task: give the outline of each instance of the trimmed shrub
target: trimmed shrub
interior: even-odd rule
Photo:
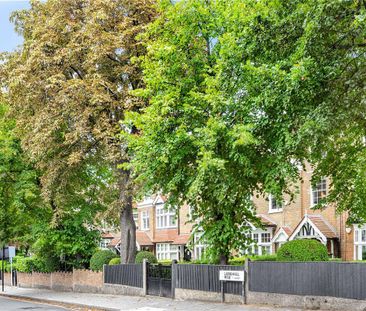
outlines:
[[[244,256],[240,256],[242,257],[235,257],[229,260],[229,265],[244,265],[245,261],[245,259],[248,257]]]
[[[108,264],[111,260],[112,259],[118,257],[116,254],[109,250],[99,250],[91,257],[90,262],[90,269],[94,271],[100,271],[103,269],[103,265],[106,264]]]
[[[139,251],[136,256],[135,263],[142,263],[143,261],[143,259],[148,259],[146,260],[150,263],[156,263],[158,262],[157,259],[153,253],[148,251]]]
[[[165,260],[158,260],[158,263],[164,265],[171,265],[172,264],[172,260],[167,259]]]
[[[117,258],[113,258],[109,261],[109,265],[119,265],[121,262],[120,258],[118,257],[119,258],[115,257]]]
[[[235,257],[229,260],[229,265],[244,265],[245,263],[245,259],[248,258],[252,261],[277,261],[277,255],[273,254],[274,255],[267,254],[265,255],[260,255],[248,256]]]
[[[282,246],[280,248],[277,253],[277,260],[280,261],[327,261],[329,260],[327,248],[317,240],[304,239],[302,240],[295,240],[287,242]]]
[[[251,260],[254,261],[277,261],[277,255],[275,254],[268,254],[264,255],[259,255],[250,257]]]

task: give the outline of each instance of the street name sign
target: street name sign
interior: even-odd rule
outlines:
[[[219,280],[222,281],[229,281],[244,282],[244,271],[226,270],[220,270],[219,273]]]

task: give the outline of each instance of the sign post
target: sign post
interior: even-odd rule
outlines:
[[[244,288],[244,279],[245,281],[244,275],[244,271],[236,270],[219,270],[219,279],[221,282],[221,302],[224,302],[225,300],[225,293],[224,288],[225,282],[242,282]]]
[[[14,286],[13,275],[13,269],[12,265],[13,257],[15,257],[15,248],[14,246],[10,246],[9,245],[8,250],[10,265],[10,270],[11,274],[10,272],[11,278],[11,286]]]

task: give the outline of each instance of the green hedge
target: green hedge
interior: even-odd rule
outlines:
[[[58,262],[54,259],[40,258],[36,256],[32,257],[15,256],[13,259],[13,269],[14,269],[20,272],[31,273],[32,271],[37,272],[42,272],[46,273],[55,271],[59,269]],[[7,263],[6,267],[6,271],[10,271],[10,263]]]
[[[164,265],[171,265],[172,264],[172,260],[159,260],[158,263]]]
[[[158,262],[157,259],[153,253],[148,251],[141,251],[139,252],[138,252],[135,259],[135,263],[142,263],[143,261],[143,259],[148,259],[146,260],[150,263],[156,263]]]
[[[278,261],[328,261],[329,259],[327,248],[317,240],[304,239],[302,240],[295,240],[287,242],[281,246],[277,253],[277,257]]]
[[[229,265],[244,265],[245,263],[246,258],[248,258],[252,261],[275,261],[277,260],[277,256],[275,254],[273,255],[268,254],[264,255],[257,255],[247,256],[235,257],[229,260]]]
[[[120,258],[118,257],[119,258],[115,257],[117,258],[113,258],[109,261],[109,265],[119,265],[121,262]]]
[[[116,254],[109,250],[99,250],[91,257],[90,262],[90,269],[94,271],[100,271],[103,269],[103,265],[108,264],[113,258],[117,258],[118,257]]]

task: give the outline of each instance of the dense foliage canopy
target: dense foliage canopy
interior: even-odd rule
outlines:
[[[131,62],[132,58],[144,54],[144,49],[136,39],[136,35],[144,31],[144,26],[153,19],[155,12],[149,0],[90,1],[86,0],[70,0],[64,1],[51,0],[44,2],[32,0],[30,9],[14,13],[13,18],[18,31],[24,38],[24,42],[20,50],[7,56],[1,71],[1,77],[5,90],[5,95],[17,120],[17,125],[24,149],[41,173],[42,193],[54,210],[55,222],[60,222],[58,216],[71,211],[93,208],[98,211],[109,211],[104,220],[121,221],[121,256],[123,262],[134,262],[135,250],[135,226],[132,213],[132,198],[134,187],[129,170],[122,165],[129,160],[126,144],[118,137],[121,127],[119,121],[124,119],[125,111],[137,110],[146,104],[143,100],[130,95],[129,91],[143,86],[138,65]],[[123,128],[127,133],[132,132],[134,128]]]
[[[305,168],[305,162],[310,162],[314,171],[313,183],[323,175],[332,177],[331,194],[323,203],[337,202],[339,211],[349,211],[352,220],[354,216],[366,218],[364,135],[366,52],[366,10],[364,1],[295,0],[269,1],[220,0],[216,1],[186,0],[173,4],[165,0],[161,4],[160,16],[150,28],[147,40],[148,54],[143,60],[146,88],[137,92],[151,102],[142,115],[131,114],[131,119],[143,132],[132,142],[136,155],[134,165],[147,188],[170,193],[171,204],[182,204],[186,200],[193,210],[193,218],[198,221],[197,229],[203,229],[206,241],[215,255],[229,256],[231,250],[241,251],[250,241],[245,233],[250,229],[249,222],[258,226],[251,203],[251,195],[270,193],[279,197],[286,191],[294,196],[293,182],[299,178],[299,167]]]
[[[29,232],[30,225],[41,232],[36,247],[48,250],[59,259],[67,249],[69,264],[85,264],[77,256],[90,256],[96,237],[93,225],[98,216],[121,222],[121,262],[135,262],[135,226],[132,213],[132,202],[137,184],[143,186],[143,191],[161,191],[169,196],[169,204],[177,205],[190,204],[196,232],[204,231],[203,238],[209,247],[207,255],[226,263],[232,251],[241,252],[252,242],[248,233],[259,224],[251,196],[271,194],[279,199],[285,193],[295,196],[294,182],[299,179],[299,169],[306,169],[310,162],[314,183],[323,176],[329,176],[331,181],[330,194],[316,207],[321,208],[336,202],[339,212],[348,211],[349,222],[366,221],[366,123],[366,3],[362,0],[209,0],[159,1],[157,7],[149,0],[50,0],[45,2],[31,1],[31,9],[15,13],[13,19],[18,31],[24,38],[24,44],[17,52],[6,55],[0,66],[1,90],[12,114],[12,118],[0,120],[0,204],[3,209],[1,234],[4,241],[15,235],[27,236],[10,230]],[[33,226],[32,212],[45,214],[47,226]],[[88,238],[75,248],[72,232],[82,235],[88,231]],[[13,214],[12,222],[18,223],[21,215],[25,221],[9,230],[7,214]],[[3,117],[5,108],[0,108]]]

